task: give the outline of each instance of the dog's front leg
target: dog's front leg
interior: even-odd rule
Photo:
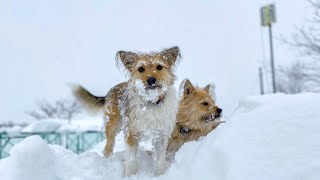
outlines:
[[[128,133],[126,140],[128,148],[126,160],[125,165],[125,169],[124,176],[128,177],[129,176],[137,173],[138,168],[137,165],[137,160],[136,158],[138,145],[138,141],[137,137],[133,135],[130,133]]]
[[[155,145],[155,153],[156,157],[155,162],[155,169],[154,174],[157,176],[164,174],[167,168],[166,153],[166,151],[168,143],[168,137],[166,137],[156,140]]]

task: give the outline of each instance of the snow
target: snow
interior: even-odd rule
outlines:
[[[36,121],[34,122],[29,124],[29,125],[22,129],[22,132],[25,133],[41,133],[50,132],[54,132],[60,128],[62,126],[67,124],[67,122],[59,120],[53,119],[47,119],[45,120]]]
[[[71,124],[68,124],[66,120],[56,119],[47,119],[43,120],[35,121],[31,123],[20,131],[23,133],[45,133],[56,132],[61,133],[76,132],[97,131],[102,131],[103,129],[103,118],[101,117],[93,117],[89,118],[77,119],[73,120]]]
[[[17,126],[12,126],[14,127],[7,128],[3,131],[6,132],[8,136],[13,137],[19,135],[22,128],[23,127]]]
[[[281,180],[286,179],[295,180],[302,179],[315,180],[320,178],[320,110],[320,94],[305,94],[293,95],[275,94],[277,95],[255,96],[246,98],[240,101],[239,106],[224,124],[220,125],[216,130],[200,141],[187,143],[176,153],[176,160],[164,175],[153,179],[179,179],[183,180],[190,179],[196,179],[243,180]],[[1,179],[10,180],[40,180],[44,179],[75,180],[91,180],[122,179],[123,163],[125,152],[121,148],[124,144],[121,137],[117,138],[117,143],[121,145],[116,148],[117,153],[106,159],[93,152],[88,152],[78,155],[58,146],[47,145],[39,136],[33,136],[24,140],[13,148],[9,157],[0,161],[0,169]],[[152,175],[152,159],[145,153],[140,150],[138,156],[140,173],[126,179],[150,179]],[[103,151],[103,143],[92,151]]]
[[[116,136],[115,143],[116,141],[114,148],[114,152],[118,152],[125,151],[127,149],[126,144],[123,140],[125,135],[124,136],[123,130],[122,132],[118,132],[120,133]],[[106,144],[106,140],[103,141],[99,143],[90,150],[88,151],[90,152],[94,152],[102,156],[103,156],[103,150]],[[143,141],[138,145],[140,145],[139,149],[143,151],[152,150],[152,142],[150,141]]]
[[[158,101],[160,96],[164,95],[168,88],[166,86],[160,87],[162,88],[150,89],[146,90],[146,88],[142,80],[138,79],[134,81],[134,86],[136,89],[138,94],[143,98],[145,102],[152,102],[154,103]]]

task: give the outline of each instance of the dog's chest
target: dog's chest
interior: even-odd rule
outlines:
[[[176,118],[177,105],[177,101],[174,89],[169,89],[162,103],[158,105],[150,104],[145,105],[139,98],[135,98],[130,100],[130,107],[131,108],[129,115],[129,126],[130,130],[141,138],[146,139],[152,139],[157,138],[160,136],[170,136],[175,126]]]

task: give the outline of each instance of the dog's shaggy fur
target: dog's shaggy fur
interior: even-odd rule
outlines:
[[[194,87],[188,79],[187,79],[182,82],[180,87],[183,91],[182,97],[179,103],[176,126],[169,140],[167,151],[167,159],[171,161],[174,159],[175,154],[180,148],[184,143],[191,141],[196,141],[201,137],[205,136],[217,127],[221,123],[220,119],[222,110],[216,105],[216,101],[214,93],[214,88],[212,85],[208,85],[204,88]]]
[[[105,97],[95,97],[81,86],[77,87],[74,91],[75,96],[85,104],[90,109],[98,109],[104,106],[104,111],[106,122],[105,129],[107,140],[104,152],[105,158],[112,154],[115,142],[115,137],[121,128],[125,130],[126,137],[126,142],[128,146],[128,154],[125,165],[125,177],[134,174],[137,170],[137,163],[136,156],[139,140],[148,139],[152,141],[155,151],[155,175],[163,174],[165,170],[166,150],[169,138],[175,126],[176,120],[177,105],[176,92],[173,84],[176,76],[173,73],[173,69],[180,56],[180,52],[178,47],[174,47],[158,53],[139,53],[120,51],[117,54],[118,61],[121,62],[128,71],[130,75],[130,79],[126,82],[117,85],[110,90]]]

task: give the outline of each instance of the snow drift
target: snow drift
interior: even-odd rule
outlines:
[[[320,94],[307,94],[293,95],[275,94],[277,95],[257,96],[246,98],[240,102],[239,106],[225,124],[220,126],[201,141],[188,143],[184,145],[176,155],[176,161],[164,175],[153,179],[208,179],[231,180],[252,180],[315,179],[320,178],[320,102]],[[122,178],[123,167],[121,162],[124,158],[124,152],[118,152],[108,159],[103,158],[93,151],[77,155],[59,146],[48,145],[37,136],[34,136],[26,139],[12,149],[11,156],[0,161],[0,169],[1,179],[8,180],[61,180],[106,180]],[[138,174],[127,179],[148,179],[152,178],[151,159],[141,150],[139,156],[140,161],[139,165],[141,170]],[[97,146],[98,151],[102,151],[101,146]]]

